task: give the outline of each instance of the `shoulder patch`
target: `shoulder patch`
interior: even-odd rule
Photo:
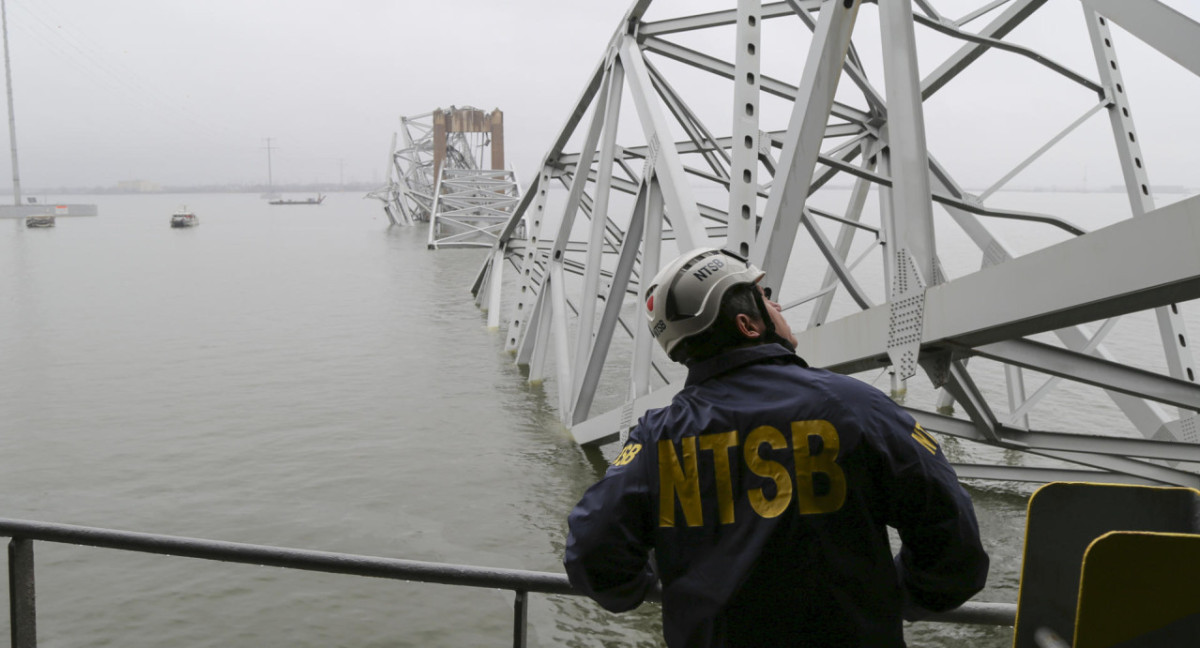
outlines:
[[[914,440],[931,453],[936,455],[938,449],[938,445],[931,435],[926,432],[919,423],[916,423],[911,436]]]
[[[613,466],[623,466],[629,463],[635,458],[642,448],[642,445],[638,443],[632,443],[625,446],[621,452],[611,464]]]

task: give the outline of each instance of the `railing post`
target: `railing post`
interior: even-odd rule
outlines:
[[[528,593],[523,590],[515,590],[513,644],[514,648],[525,648],[527,640],[527,621]]]
[[[33,540],[13,537],[8,546],[11,643],[12,648],[36,648],[36,621]]]

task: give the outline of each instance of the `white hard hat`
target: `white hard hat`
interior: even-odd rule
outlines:
[[[646,314],[651,333],[670,357],[677,345],[684,339],[703,332],[712,326],[717,319],[723,295],[736,285],[757,283],[766,274],[742,258],[724,250],[706,247],[696,249],[681,255],[661,270],[655,276],[645,294]]]

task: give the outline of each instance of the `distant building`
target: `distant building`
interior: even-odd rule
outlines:
[[[128,180],[117,182],[117,190],[121,192],[136,193],[152,193],[161,191],[161,186],[155,183],[142,180]]]

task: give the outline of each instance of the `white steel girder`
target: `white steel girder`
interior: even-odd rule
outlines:
[[[428,247],[432,249],[463,247],[493,247],[501,229],[506,225],[519,201],[520,189],[512,170],[460,169],[446,165],[440,171],[429,218]]]
[[[397,134],[393,133],[387,161],[387,180],[385,185],[368,193],[365,197],[380,200],[391,225],[412,225],[409,214],[401,209],[400,184],[394,180],[392,171],[396,154]]]
[[[646,333],[640,294],[661,263],[692,247],[713,244],[746,255],[763,267],[810,364],[875,380],[884,372],[911,379],[907,407],[926,429],[967,442],[958,466],[962,477],[1032,481],[1064,479],[1200,485],[1199,386],[1187,334],[1186,303],[1200,298],[1200,196],[1156,207],[1110,20],[1193,75],[1200,76],[1200,25],[1155,0],[984,0],[955,20],[933,8],[937,1],[739,0],[724,10],[695,15],[653,16],[653,1],[639,0],[628,10],[534,178],[502,226],[472,288],[492,327],[506,322],[506,347],[537,383],[547,378],[543,363],[555,363],[546,385],[557,392],[561,419],[581,445],[617,441],[646,409],[665,405],[682,384],[683,368],[668,361]],[[1059,132],[1028,143],[1034,154],[1000,171],[982,194],[968,193],[961,168],[938,157],[926,135],[950,127],[927,117],[930,99],[955,97],[983,59],[1036,68],[1077,108]],[[1085,130],[1105,112],[1124,186],[1113,218],[1096,227],[1084,212],[1059,214],[1051,205],[1013,204],[1008,187]],[[1063,2],[1075,3],[1084,18],[1054,25],[1054,33],[1095,59],[1095,69],[1081,72],[1012,34]],[[1158,359],[1128,345],[1127,326],[1157,329]],[[795,62],[795,42],[808,49],[801,65],[779,63],[775,52]],[[1104,426],[1082,422],[1099,409],[1108,417]],[[947,258],[976,254],[973,268]],[[931,37],[957,46],[923,49]],[[517,270],[505,283],[498,280],[505,263]],[[943,51],[939,60],[917,60],[928,51]],[[1030,124],[1007,125],[1020,137]],[[1003,242],[1016,233],[1024,249]]]
[[[394,134],[385,175],[388,184],[366,196],[384,201],[384,208],[392,225],[412,225],[418,222],[429,222],[435,204],[439,170],[435,170],[435,138],[434,111],[412,116],[402,116],[400,132]],[[443,167],[464,170],[480,169],[482,153],[478,149],[487,144],[472,142],[464,132],[446,132],[446,159]],[[397,150],[397,135],[402,136],[402,146]],[[468,106],[457,109],[451,106],[450,110],[476,110]]]
[[[497,143],[491,141],[491,135],[477,130],[481,125],[471,124],[472,133],[444,126],[461,114],[467,122],[476,112],[481,119],[491,119],[491,115],[470,107],[452,108],[448,110],[401,118],[401,131],[393,135],[387,170],[387,184],[365,196],[380,200],[391,225],[413,225],[419,222],[429,222],[427,244],[430,249],[451,248],[492,247],[507,227],[521,196],[518,180],[513,170],[484,168],[483,159]],[[438,135],[445,139],[445,159],[437,163]],[[490,295],[487,304],[498,304],[499,295]],[[397,150],[397,136],[403,134],[403,147]],[[492,318],[498,317],[498,308],[494,308]],[[445,116],[439,128],[438,116]],[[491,285],[499,291],[499,281]]]

